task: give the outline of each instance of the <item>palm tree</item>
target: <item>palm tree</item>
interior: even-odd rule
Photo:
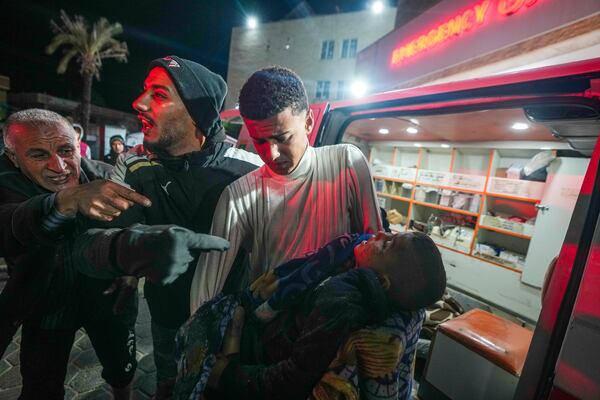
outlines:
[[[84,132],[88,132],[91,104],[91,90],[94,77],[99,80],[103,59],[113,58],[120,62],[127,62],[128,49],[126,42],[120,42],[113,37],[123,32],[122,24],[118,23],[112,24],[105,18],[100,18],[90,29],[87,20],[78,14],[72,19],[61,9],[60,16],[62,24],[58,24],[51,19],[51,28],[55,35],[46,49],[47,54],[52,54],[61,46],[65,46],[63,55],[58,65],[57,74],[64,74],[73,58],[80,64],[80,73],[83,79],[83,84],[81,106],[81,122]]]

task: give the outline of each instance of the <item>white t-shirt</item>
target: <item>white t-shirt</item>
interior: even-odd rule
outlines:
[[[261,274],[276,267],[284,262],[304,255],[322,246],[344,233],[376,232],[382,229],[379,209],[367,160],[357,147],[347,144],[341,144],[316,148],[308,147],[296,169],[290,175],[276,175],[266,165],[240,178],[224,189],[213,217],[211,234],[223,237],[231,242],[229,251],[202,253],[197,266],[191,288],[191,312],[195,312],[200,305],[220,293],[240,247],[250,252],[250,282]]]

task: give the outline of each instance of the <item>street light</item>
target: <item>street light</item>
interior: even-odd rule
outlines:
[[[371,7],[371,11],[375,14],[379,14],[383,11],[384,7],[384,5],[383,1],[379,0],[372,2]]]
[[[252,16],[247,18],[247,27],[250,29],[255,29],[258,25],[258,21],[256,17]]]

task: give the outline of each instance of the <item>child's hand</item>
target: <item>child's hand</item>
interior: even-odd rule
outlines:
[[[250,289],[254,297],[258,297],[264,300],[268,299],[274,292],[277,288],[278,283],[278,279],[272,270],[265,273],[260,276],[250,285]]]

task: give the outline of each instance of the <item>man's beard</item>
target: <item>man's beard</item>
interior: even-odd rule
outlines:
[[[182,141],[186,134],[185,129],[179,118],[173,117],[163,122],[163,127],[160,129],[158,141],[154,143],[143,142],[146,149],[153,153],[166,155],[170,155],[172,148],[177,146],[178,143]]]

